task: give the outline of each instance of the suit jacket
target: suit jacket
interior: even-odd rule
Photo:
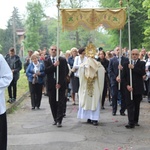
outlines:
[[[47,75],[47,79],[48,89],[50,91],[54,90],[56,85],[56,78],[54,78],[54,73],[56,77],[57,75],[57,67],[54,66],[50,57],[49,57],[44,61],[45,69],[45,74]],[[63,57],[59,57],[59,63],[60,61],[59,68],[59,77],[58,84],[62,85],[61,86],[59,90],[65,90],[67,86],[66,81],[66,76],[67,76],[69,71],[66,59]]]
[[[145,62],[143,61],[141,61],[138,59],[134,67],[134,69],[132,69],[132,80],[133,94],[137,95],[139,94],[143,94],[144,90],[143,80],[143,76],[146,74],[145,71]],[[128,63],[127,62],[124,66],[124,68],[122,74],[122,79],[125,85],[126,88],[128,86],[126,85],[131,85],[130,82],[130,72],[128,67]]]
[[[119,83],[116,81],[116,77],[118,76],[119,72],[118,68],[119,62],[118,58],[115,56],[114,57],[110,59],[108,69],[108,74],[110,79],[110,83],[111,85],[114,84],[112,85],[116,84],[115,85]],[[124,66],[124,64],[129,62],[128,58],[127,58],[123,56],[121,58],[121,65]]]

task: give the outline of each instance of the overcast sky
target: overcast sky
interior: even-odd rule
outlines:
[[[26,8],[27,2],[31,2],[33,0],[0,0],[0,27],[1,29],[5,29],[7,24],[7,22],[10,18],[12,16],[13,8],[13,7],[17,7],[20,14],[21,15],[26,14]],[[45,10],[46,15],[51,17],[56,16],[57,16],[57,11],[58,13],[57,8],[55,4],[54,6],[46,9]],[[98,0],[94,0],[92,1],[87,3],[88,7],[88,8],[93,7],[99,6],[97,5],[99,4],[95,2]],[[42,2],[43,2],[43,0],[39,0]]]
[[[27,2],[31,2],[33,0],[0,0],[0,28],[4,29],[6,28],[7,22],[10,18],[12,16],[13,8],[13,7],[17,7],[20,14],[21,15],[25,14],[26,10],[26,8]],[[56,17],[57,13],[57,7],[55,6],[52,7],[46,10],[46,12],[45,12],[47,16],[53,16],[55,15]]]

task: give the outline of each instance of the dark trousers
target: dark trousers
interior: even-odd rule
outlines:
[[[54,89],[50,91],[49,96],[49,102],[52,114],[54,121],[61,123],[63,118],[64,111],[65,101],[65,90],[59,90],[58,101],[56,101],[56,89]]]
[[[107,87],[108,85],[106,79],[104,81],[104,86],[102,96],[102,101],[101,104],[103,108],[105,100],[107,93]]]
[[[32,107],[40,107],[42,95],[42,90],[43,84],[35,83],[36,84],[32,84],[30,81],[29,84],[30,88],[28,88],[32,91],[30,91],[31,95],[31,103]]]
[[[8,92],[9,98],[15,98],[16,100],[17,88],[17,81],[14,81],[14,78],[8,87]]]
[[[118,100],[118,95],[119,91],[121,95],[122,98],[121,99],[121,106],[120,113],[124,113],[126,109],[125,96],[122,84],[121,87],[120,91],[118,89],[118,85],[116,84],[117,85],[112,85],[111,88],[112,101],[112,105],[113,113],[116,113],[117,112],[117,108],[118,102],[117,104]]]
[[[142,95],[138,94],[139,95],[134,95],[133,93],[133,100],[131,100],[130,95],[131,94],[128,94],[128,98],[126,99],[126,103],[128,115],[129,124],[134,125],[136,123],[138,123],[139,119],[140,107],[140,103],[142,99]]]
[[[0,150],[7,150],[7,124],[6,113],[5,113],[1,115],[0,116]]]
[[[112,102],[112,109],[113,113],[116,113],[117,111],[117,107],[118,93],[118,86],[116,85],[112,85],[111,88]]]

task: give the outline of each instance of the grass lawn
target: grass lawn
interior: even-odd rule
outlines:
[[[28,91],[29,91],[28,85],[28,81],[25,72],[24,74],[24,70],[23,68],[20,72],[20,77],[17,83],[17,99],[19,99],[22,95]],[[8,95],[8,91],[6,88],[5,94],[6,102],[9,98]]]

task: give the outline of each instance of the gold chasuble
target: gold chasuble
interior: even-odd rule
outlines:
[[[104,84],[104,80],[105,70],[103,66],[102,66],[100,62],[97,61],[92,57],[95,56],[92,49],[92,44],[89,44],[89,46],[86,50],[87,57],[88,56],[89,56],[85,62],[79,67],[79,79],[80,85],[78,95],[79,93],[79,105],[85,110],[90,110],[94,111],[97,109],[98,103],[101,100],[102,96],[103,88]],[[88,49],[89,48],[91,49]]]

